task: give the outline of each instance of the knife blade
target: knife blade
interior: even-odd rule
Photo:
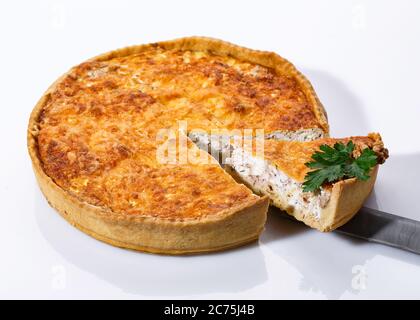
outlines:
[[[386,245],[409,251],[420,255],[420,221],[418,221],[366,207],[362,207],[352,220],[343,226],[335,230],[335,232],[362,239],[372,242]]]

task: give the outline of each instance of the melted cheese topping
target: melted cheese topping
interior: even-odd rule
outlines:
[[[156,134],[159,129],[173,127],[178,120],[187,120],[189,129],[231,129],[252,128],[264,129],[267,133],[282,130],[298,130],[306,128],[321,128],[310,104],[294,79],[276,74],[273,70],[229,57],[218,56],[205,52],[170,50],[155,47],[141,53],[111,59],[107,61],[93,61],[84,63],[74,68],[54,89],[40,116],[38,141],[40,157],[45,171],[58,185],[91,204],[103,206],[117,212],[172,218],[194,218],[218,213],[223,210],[255,201],[256,197],[245,187],[236,183],[215,162],[209,165],[197,164],[161,164],[156,161]],[[189,149],[197,148],[189,143]]]

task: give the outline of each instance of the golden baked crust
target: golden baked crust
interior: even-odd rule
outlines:
[[[207,154],[210,164],[162,164],[156,161],[156,135],[161,128],[175,127],[177,120],[187,120],[191,129],[202,128],[263,128],[266,132],[317,128],[328,135],[328,128],[325,113],[310,84],[290,63],[275,54],[250,50],[212,39],[193,37],[117,50],[97,57],[72,69],[55,82],[46,92],[32,112],[28,129],[28,147],[37,179],[46,198],[70,223],[96,238],[118,246],[152,252],[175,254],[201,252],[224,249],[257,239],[265,222],[268,200],[254,195],[242,185],[238,184]],[[201,152],[187,139],[188,148],[197,153]]]

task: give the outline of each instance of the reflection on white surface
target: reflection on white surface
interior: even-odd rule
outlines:
[[[38,226],[42,234],[51,246],[64,258],[70,263],[104,280],[128,293],[149,296],[163,295],[168,296],[181,296],[208,293],[233,293],[246,290],[267,281],[267,277],[264,259],[260,248],[257,243],[234,250],[198,256],[171,256],[148,254],[116,248],[100,242],[91,238],[63,222],[54,210],[46,206],[46,201],[39,193],[36,198],[35,214]]]
[[[113,287],[113,297],[153,298],[157,297],[172,298],[194,297],[199,298],[233,297],[266,298],[302,298],[329,299],[367,297],[391,297],[392,293],[379,289],[398,287],[402,296],[415,295],[420,284],[420,259],[417,255],[332,233],[324,234],[308,228],[302,224],[288,219],[277,209],[271,207],[266,228],[259,242],[242,248],[214,254],[176,257],[141,253],[112,247],[87,236],[70,225],[49,207],[39,191],[35,190],[35,211],[36,223],[42,236],[49,245],[42,250],[54,250],[62,262],[49,265],[50,271],[43,281],[52,283],[43,295],[55,297],[72,297],[84,285],[88,291],[91,285],[77,284],[69,268],[83,271],[90,282],[104,281]],[[402,273],[401,278],[390,276],[394,267]],[[96,296],[88,292],[83,293],[88,297]],[[404,283],[404,288],[400,287],[402,279]],[[115,289],[122,290],[118,294]],[[43,261],[37,263],[44,265]]]
[[[369,291],[386,295],[391,293],[377,291],[375,286],[358,287],[354,285],[356,279],[360,274],[357,267],[368,264],[372,267],[367,272],[367,276],[379,280],[372,275],[380,272],[384,266],[375,262],[376,256],[384,256],[397,264],[409,266],[415,278],[413,281],[420,285],[420,257],[414,254],[371,243],[334,233],[323,234],[307,228],[303,224],[285,219],[276,208],[271,208],[266,231],[263,235],[261,241],[269,247],[272,251],[285,259],[300,271],[303,277],[299,287],[302,291],[319,291],[328,299],[338,299],[346,292],[350,292],[356,296],[363,291],[369,296]],[[388,275],[389,279],[381,279],[387,282],[391,281],[394,285],[397,281]],[[381,276],[385,276],[386,272],[382,272]],[[414,283],[411,287],[415,291]],[[387,269],[392,268],[388,264]]]
[[[373,195],[369,200],[366,205],[373,208],[399,215],[416,220],[420,220],[420,191],[418,185],[418,181],[420,181],[420,172],[419,168],[420,160],[420,152],[412,154],[401,154],[391,155],[385,165],[381,167],[380,171]]]

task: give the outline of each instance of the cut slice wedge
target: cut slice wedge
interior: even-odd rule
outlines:
[[[226,164],[224,168],[239,181],[243,182],[258,194],[270,196],[271,203],[311,227],[324,232],[334,230],[349,221],[358,211],[370,193],[374,185],[378,170],[378,165],[371,170],[369,180],[361,181],[355,178],[345,179],[337,182],[324,185],[317,192],[303,192],[303,184],[306,175],[310,170],[305,164],[311,160],[311,156],[324,144],[332,146],[338,142],[346,143],[351,140],[355,145],[354,153],[356,157],[364,148],[370,148],[376,153],[379,163],[383,163],[388,156],[388,151],[384,147],[382,140],[379,134],[372,133],[365,137],[353,137],[341,139],[326,138],[310,141],[263,140],[263,152],[256,152],[257,144],[253,143],[252,148],[246,148],[243,144],[235,142],[223,143],[213,143],[218,139],[213,139],[210,144],[213,155],[219,151]],[[202,136],[199,140],[202,148],[205,144],[205,140]]]

